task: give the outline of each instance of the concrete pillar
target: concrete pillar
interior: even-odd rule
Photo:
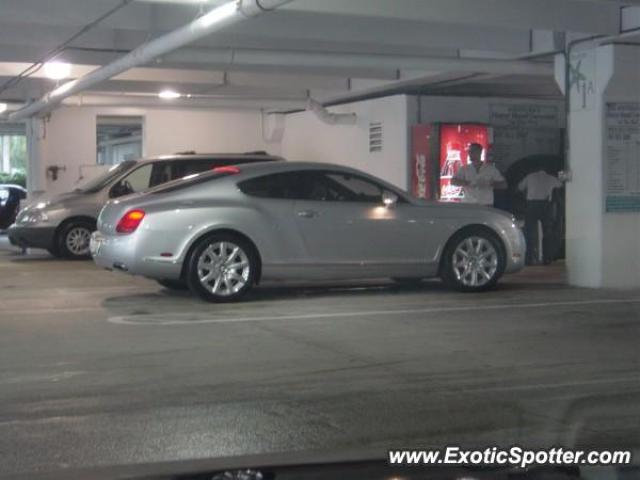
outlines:
[[[640,48],[636,46],[610,44],[581,50],[577,46],[571,57],[571,88],[569,93],[568,138],[569,142],[568,163],[572,178],[567,184],[567,260],[569,283],[576,286],[625,288],[640,287],[640,92],[637,87],[640,83]],[[562,84],[564,77],[564,61],[556,63],[556,76]]]
[[[36,118],[29,118],[26,122],[27,150],[27,189],[30,198],[35,198],[44,193],[45,189],[46,179],[44,152],[46,137],[45,120]]]

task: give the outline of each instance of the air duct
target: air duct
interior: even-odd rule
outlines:
[[[138,47],[126,55],[77,79],[67,82],[35,101],[9,115],[10,120],[19,120],[51,110],[64,99],[87,89],[134,67],[146,64],[158,57],[168,53],[245,19],[253,17],[277,8],[292,0],[236,0],[217,7],[188,24]]]
[[[323,122],[330,125],[355,125],[358,116],[354,113],[333,113],[329,111],[321,104],[317,101],[309,97],[307,104],[307,110],[314,112],[317,117]]]

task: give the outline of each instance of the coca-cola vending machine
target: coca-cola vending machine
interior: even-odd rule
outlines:
[[[491,128],[483,124],[425,124],[414,126],[412,134],[413,141],[411,166],[412,178],[411,184],[413,195],[419,198],[453,202],[463,201],[464,195],[462,188],[451,185],[452,178],[462,166],[468,163],[468,148],[471,143],[480,143],[483,147],[483,162],[491,143]]]

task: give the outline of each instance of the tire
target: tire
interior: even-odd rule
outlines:
[[[192,293],[209,302],[223,303],[237,301],[250,290],[256,281],[259,265],[257,253],[252,244],[237,235],[224,233],[210,235],[199,241],[189,257],[185,276],[188,286]],[[229,265],[237,265],[237,269],[229,269]],[[224,270],[220,270],[226,268],[226,275]],[[207,268],[210,264],[211,268]]]
[[[441,267],[441,276],[446,286],[455,290],[463,292],[480,292],[494,288],[497,282],[504,272],[505,264],[505,251],[502,242],[497,235],[485,228],[477,227],[471,227],[454,235],[447,244],[443,256]],[[467,260],[469,251],[472,259]]]
[[[400,278],[396,277],[391,279],[398,284],[402,286],[411,287],[413,287],[421,285],[423,281],[423,277],[404,277]]]
[[[188,290],[188,286],[185,282],[181,280],[167,279],[161,279],[156,282],[163,287],[169,290],[174,290],[179,291]]]
[[[57,236],[57,250],[61,257],[74,260],[82,260],[91,258],[89,247],[89,240],[93,231],[95,231],[95,224],[88,221],[79,220],[77,221],[72,221],[63,226]]]

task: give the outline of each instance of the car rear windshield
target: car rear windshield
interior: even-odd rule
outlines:
[[[185,177],[165,183],[149,190],[148,193],[158,194],[159,193],[167,193],[182,190],[188,188],[234,174],[234,172],[223,170],[219,171],[215,170],[189,175]]]

